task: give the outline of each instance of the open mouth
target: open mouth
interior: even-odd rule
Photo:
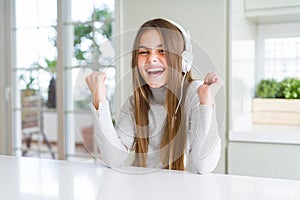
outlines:
[[[157,76],[162,74],[165,70],[165,68],[160,67],[156,67],[154,68],[150,68],[146,69],[146,71],[149,75],[153,76]]]

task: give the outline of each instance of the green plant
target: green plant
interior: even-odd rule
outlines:
[[[45,57],[45,61],[47,65],[46,67],[49,73],[53,74],[52,75],[56,73],[57,59],[50,60],[46,58]]]
[[[36,79],[31,76],[27,77],[25,74],[21,74],[19,78],[19,80],[24,82],[25,86],[25,90],[34,90],[33,85],[34,80]]]
[[[37,91],[37,81],[36,77],[37,75],[31,70],[24,70],[19,76],[19,80],[22,91],[22,96],[31,96],[36,95]]]
[[[265,98],[275,98],[296,99],[300,99],[300,79],[298,78],[285,78],[285,79],[279,82],[273,79],[265,79],[261,80],[257,86],[256,91],[256,97]]]
[[[108,7],[104,6],[104,7],[100,9],[96,9],[94,13],[90,16],[90,20],[93,21],[92,20],[100,23],[102,27],[95,27],[94,23],[84,24],[76,24],[74,27],[74,54],[76,59],[80,61],[86,61],[90,54],[91,55],[96,53],[94,52],[98,52],[97,56],[101,55],[100,49],[100,45],[95,39],[95,35],[94,31],[98,32],[100,34],[108,39],[110,39],[112,35],[112,27],[113,15],[112,11],[110,11]],[[91,42],[90,43],[88,48],[82,48],[87,41]]]
[[[279,96],[288,99],[300,99],[300,79],[294,78],[285,78],[281,83],[280,91]]]
[[[263,79],[265,80],[261,80],[257,86],[256,91],[256,97],[265,98],[276,98],[278,93],[280,89],[280,83],[279,83],[274,79]]]

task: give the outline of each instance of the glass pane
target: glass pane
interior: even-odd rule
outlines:
[[[114,11],[115,1],[113,0],[106,0],[104,1],[94,0],[94,6],[96,10],[103,10],[105,8],[109,9],[110,11]]]
[[[17,59],[16,62],[16,66],[19,68],[28,68],[32,66],[33,64],[37,62],[38,58],[38,49],[39,43],[37,39],[38,37],[38,31],[35,29],[32,30],[31,29],[27,30],[20,30],[16,31],[16,55]]]
[[[42,97],[46,104],[47,102],[49,97],[49,89],[51,86],[51,80],[53,83],[53,79],[55,79],[55,76],[47,71],[43,70],[39,70],[39,81],[38,79],[39,85],[39,93]],[[47,107],[47,104],[46,105]]]
[[[93,50],[94,46],[93,33],[93,28],[92,24],[76,24],[74,27],[73,37],[74,39],[73,59],[72,63],[75,65],[85,65],[89,63],[93,63]]]
[[[56,25],[57,15],[57,6],[56,1],[52,0],[16,0],[16,27],[19,28],[43,26],[51,26]]]
[[[107,99],[110,103],[111,104],[110,107],[113,108],[113,103],[115,90],[116,78],[115,79],[116,73],[116,68],[114,67],[107,67],[102,71],[106,73],[107,78],[105,83],[107,91]]]
[[[98,51],[97,54],[98,55],[97,60],[99,64],[103,66],[114,65],[115,57],[115,51],[112,42],[108,39],[104,37],[103,36],[101,33],[95,32],[95,37],[96,47]]]
[[[38,29],[16,30],[16,40],[17,50],[16,54],[17,58],[17,68],[25,68],[36,67],[39,65],[46,66],[46,60],[52,61],[56,60],[57,56],[56,39],[56,32],[54,28],[51,27],[47,28]]]
[[[76,21],[85,22],[90,21],[93,19],[91,18],[94,8],[93,1],[91,0],[85,0],[83,4],[83,1],[81,0],[71,0],[71,19],[72,21]]]
[[[300,56],[299,58],[300,50],[300,38],[269,38],[264,41],[265,66],[264,69],[264,78],[269,79],[273,78],[279,80],[279,81],[287,77],[300,77]]]
[[[76,150],[75,148],[76,153],[83,154],[89,154],[86,156],[92,157],[95,147],[94,143],[93,128],[93,123],[92,116],[90,112],[77,112],[79,113],[74,113],[74,125],[75,133],[74,131],[75,136]]]
[[[37,157],[50,158],[57,158],[57,149],[56,145],[57,139],[57,116],[56,112],[49,110],[45,110],[44,104],[39,95],[27,97],[22,97],[22,155],[25,156]]]
[[[39,0],[38,3],[38,25],[41,26],[55,26],[57,23],[57,1],[55,0]]]
[[[40,70],[19,70],[16,72],[17,76],[17,89],[22,91],[25,90],[29,91],[26,96],[29,96],[40,95],[45,106],[48,106],[47,103],[49,96],[49,89],[52,85],[50,84],[55,84],[53,80],[54,79],[55,81],[55,76],[51,73],[42,69],[38,69]],[[52,107],[54,106],[50,106],[48,107]]]
[[[93,154],[95,147],[95,143],[93,133],[93,126],[92,117],[90,112],[73,112],[75,113],[70,113],[66,114],[67,123],[68,125],[68,129],[66,137],[67,145],[67,159],[70,160],[77,160],[81,157],[80,161],[81,160],[93,160]]]
[[[56,41],[57,35],[56,30],[52,27],[48,27],[50,28],[42,28],[37,30],[38,32],[38,39],[37,37],[38,43],[39,61],[47,59],[52,61],[57,59],[57,52]]]
[[[16,14],[16,26],[17,28],[30,27],[36,27],[38,24],[38,7],[37,0],[16,0],[16,8],[15,6]]]
[[[112,42],[106,39],[103,43],[100,44],[98,48],[99,48],[99,52],[98,63],[101,65],[107,66],[110,65],[114,65],[115,60],[115,56],[116,56],[114,47],[111,45],[113,45]]]
[[[85,81],[85,79],[91,72],[92,74],[92,69],[88,68],[78,68],[76,69],[72,69],[72,77],[74,77],[74,79],[72,81],[72,85],[73,86],[69,87],[73,89],[73,96],[74,108],[72,108],[76,111],[81,110],[89,111],[89,103],[93,102],[92,101],[92,99],[91,94]]]
[[[17,79],[18,81],[17,88],[23,90],[39,90],[39,86],[38,82],[39,78],[39,74],[37,70],[18,70],[17,73]]]

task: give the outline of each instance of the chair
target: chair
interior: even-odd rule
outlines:
[[[22,99],[22,142],[25,143],[26,148],[23,148],[22,153],[23,156],[27,156],[28,152],[31,148],[34,141],[33,138],[34,135],[39,135],[39,133],[42,137],[42,140],[46,145],[50,153],[52,158],[55,159],[55,155],[52,149],[51,145],[46,136],[44,132],[43,121],[43,105],[42,98],[39,94],[34,96],[23,96]]]

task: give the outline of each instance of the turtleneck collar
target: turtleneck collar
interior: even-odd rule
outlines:
[[[163,105],[165,101],[166,93],[166,87],[162,86],[164,87],[158,88],[150,88],[150,89],[152,93],[152,95],[150,99],[150,102],[154,104],[159,104]]]

